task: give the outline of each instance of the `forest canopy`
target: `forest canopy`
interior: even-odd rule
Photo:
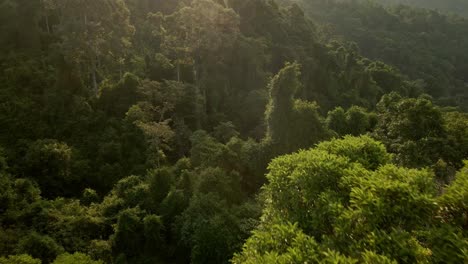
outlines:
[[[466,4],[450,1],[228,0],[0,0],[0,264],[251,263],[465,263],[468,259],[468,38]]]

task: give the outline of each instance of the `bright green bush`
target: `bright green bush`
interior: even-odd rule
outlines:
[[[245,244],[243,250],[234,256],[233,263],[438,263],[442,262],[461,263],[466,260],[467,244],[466,221],[466,168],[458,173],[455,181],[448,187],[443,195],[438,197],[434,174],[429,169],[409,169],[389,164],[390,157],[383,145],[366,136],[356,138],[348,136],[343,139],[337,139],[319,144],[316,148],[277,158],[269,164],[268,182],[263,191],[265,207],[261,224]]]

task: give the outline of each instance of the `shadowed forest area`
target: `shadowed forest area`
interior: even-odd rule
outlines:
[[[373,0],[0,0],[0,264],[35,264],[272,263],[466,263],[468,259],[468,6],[464,1]]]

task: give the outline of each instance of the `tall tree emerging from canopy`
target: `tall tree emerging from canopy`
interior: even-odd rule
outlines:
[[[318,112],[318,107],[316,103],[299,100],[294,98],[295,93],[302,87],[300,80],[300,65],[296,63],[287,63],[271,81],[269,85],[269,102],[265,115],[267,126],[266,142],[272,145],[275,153],[285,153],[312,146],[320,140],[328,137],[328,132],[324,127],[324,122]]]
[[[239,17],[234,11],[210,0],[195,0],[171,15],[163,17],[162,22],[160,22],[161,48],[165,51],[165,55],[172,60],[176,67],[176,77],[178,81],[186,80],[194,83],[204,99],[206,112],[216,112],[221,106],[223,98],[229,96],[228,92],[232,90],[227,74],[229,61],[233,53],[234,45],[240,36],[239,23]],[[182,69],[191,69],[190,76],[184,76]]]
[[[92,87],[94,94],[97,94],[99,73],[102,69],[103,61],[108,60],[116,65],[125,58],[125,52],[131,45],[130,38],[135,30],[130,24],[129,19],[130,15],[124,1],[120,0],[65,0],[55,2],[56,12],[59,18],[57,28],[57,32],[61,40],[60,47],[67,63],[72,64],[77,64],[82,76],[89,76],[88,82]]]
[[[180,64],[188,64],[193,66],[193,77],[195,81],[199,80],[202,76],[200,67],[209,62],[216,62],[209,59],[221,59],[213,57],[223,55],[222,50],[231,47],[239,35],[239,19],[233,10],[224,7],[210,0],[195,0],[190,5],[183,8],[171,15],[166,17],[162,30],[167,32],[163,35],[164,40],[162,44],[164,49],[170,52],[169,56],[175,60],[178,68],[178,78],[180,78]]]
[[[289,135],[289,123],[291,120],[292,111],[294,103],[294,95],[301,86],[299,79],[300,73],[300,66],[296,63],[290,64],[288,63],[271,81],[269,85],[269,95],[270,97],[266,112],[267,132],[267,139],[272,141],[273,143],[282,142],[287,145],[290,140]]]

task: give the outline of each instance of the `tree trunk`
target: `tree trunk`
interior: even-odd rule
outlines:
[[[180,82],[180,64],[181,63],[177,62],[177,81]]]
[[[197,65],[196,60],[193,67],[193,80],[196,85],[198,85],[198,78],[197,69]]]
[[[98,97],[97,96],[98,92],[97,81],[96,73],[97,71],[96,67],[96,63],[97,62],[93,61],[92,72],[92,80],[93,90],[94,96]]]
[[[48,34],[52,33],[50,32],[49,19],[47,14],[45,14],[45,19],[47,31]]]
[[[196,58],[199,56],[195,56],[193,70],[193,75],[194,83],[196,87],[201,90],[201,94],[203,98],[203,110],[207,115],[207,105],[208,101],[206,89],[205,87],[200,87],[199,76],[200,78],[199,64],[199,60]]]
[[[202,125],[203,121],[202,119],[204,116],[203,112],[205,111],[202,109],[201,108],[201,104],[200,106],[199,99],[201,94],[200,89],[198,86],[195,86],[196,92],[197,101],[194,106],[195,106],[195,108],[194,110],[196,114],[196,128],[197,130],[202,129]]]

